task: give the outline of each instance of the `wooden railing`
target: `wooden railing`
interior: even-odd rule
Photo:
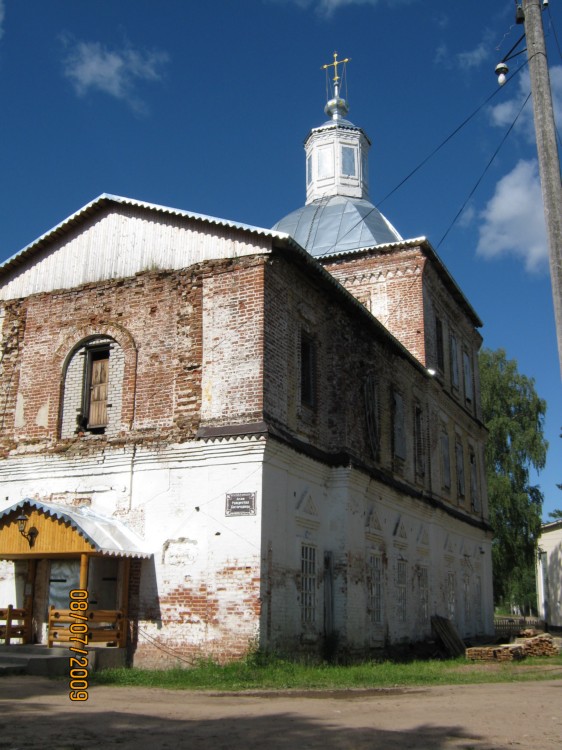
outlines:
[[[522,630],[529,629],[544,630],[545,626],[544,620],[534,617],[512,616],[497,616],[493,618],[496,635],[507,636],[517,635]]]
[[[48,628],[48,643],[49,647],[56,645],[76,645],[80,646],[79,641],[84,641],[87,645],[94,644],[112,646],[125,647],[127,636],[127,619],[121,610],[89,610],[82,612],[76,612],[69,609],[58,609],[52,606],[49,611]]]
[[[6,608],[0,608],[0,642],[4,642],[8,646],[12,639],[19,639],[24,643],[28,642],[30,630],[31,619],[25,609],[21,608],[17,608],[9,604]]]

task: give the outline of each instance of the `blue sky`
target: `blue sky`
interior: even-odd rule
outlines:
[[[487,166],[530,92],[524,53],[510,62],[512,77],[499,89],[493,69],[523,33],[514,22],[515,0],[473,0],[468,4],[445,0],[307,0],[96,0],[0,0],[0,169],[2,189],[0,208],[0,260],[7,258],[103,192],[111,193],[266,227],[305,202],[303,141],[310,128],[323,123],[326,86],[322,65],[331,61],[333,52],[352,58],[347,70],[349,119],[366,130],[373,143],[370,158],[371,199],[405,238],[427,236],[483,320],[484,346],[505,349],[524,374],[535,377],[537,393],[548,401],[546,432],[550,445],[547,468],[537,477],[545,496],[544,517],[562,502],[556,483],[562,481],[562,396],[530,101],[487,170]],[[558,123],[562,123],[562,6],[554,0],[543,15]],[[396,187],[472,114],[470,121],[396,191]],[[466,208],[453,226],[453,220],[466,201]]]

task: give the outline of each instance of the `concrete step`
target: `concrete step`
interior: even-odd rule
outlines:
[[[11,659],[7,658],[0,658],[0,677],[6,675],[17,675],[26,674],[27,661],[15,658]]]
[[[63,647],[49,648],[43,645],[15,645],[0,645],[0,675],[13,674],[25,674],[43,676],[63,676],[69,674],[70,664],[69,657],[78,655]],[[114,648],[94,648],[88,650],[88,668],[92,670],[125,666],[125,650]]]
[[[0,647],[0,674],[13,674],[15,670],[20,670],[16,673],[43,676],[61,676],[67,674],[69,670],[69,660],[70,652],[66,649],[50,649],[45,646],[35,645],[13,645]]]

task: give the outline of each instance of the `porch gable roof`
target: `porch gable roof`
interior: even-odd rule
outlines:
[[[139,558],[148,558],[152,556],[141,539],[119,519],[106,517],[96,513],[89,508],[83,507],[76,508],[37,501],[30,498],[26,498],[0,511],[0,522],[15,511],[24,509],[35,510],[54,520],[61,520],[65,522],[90,544],[96,552],[109,556]]]

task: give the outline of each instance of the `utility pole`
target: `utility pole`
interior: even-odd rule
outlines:
[[[548,0],[522,0],[528,60],[529,65],[539,167],[548,243],[550,269],[560,368],[562,376],[562,187],[556,137],[556,132],[542,20],[542,6],[548,5]]]

